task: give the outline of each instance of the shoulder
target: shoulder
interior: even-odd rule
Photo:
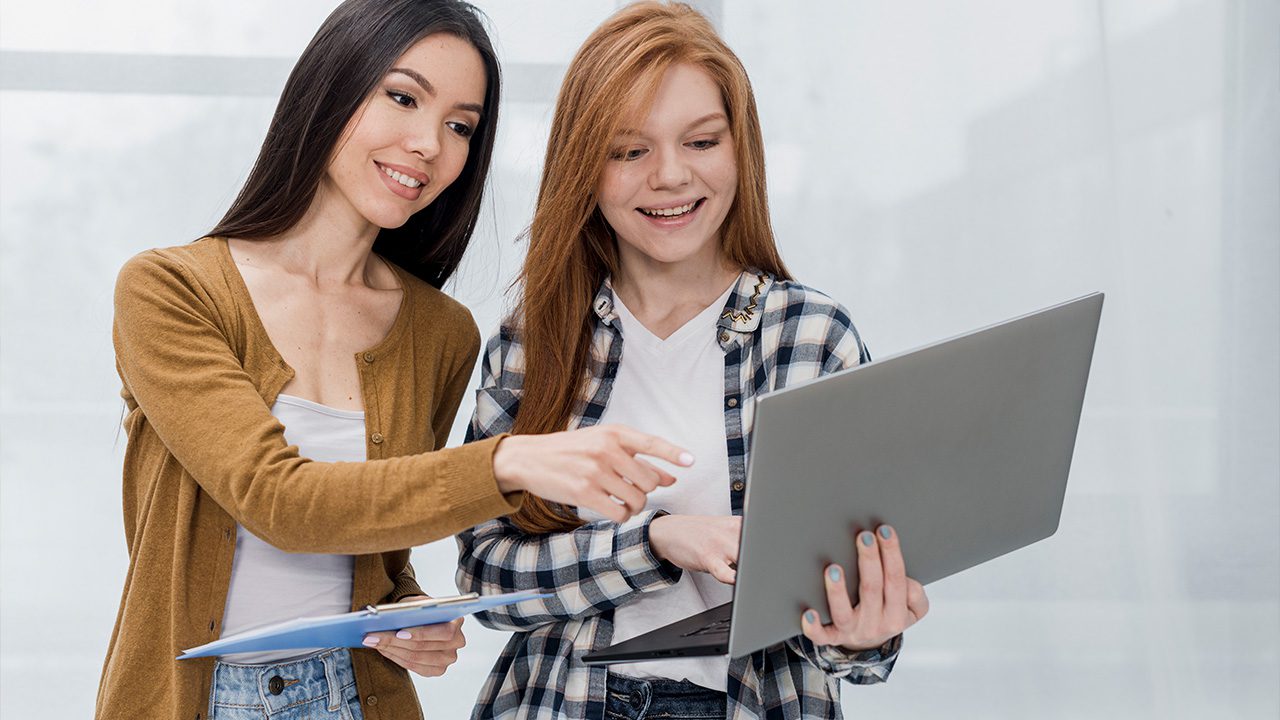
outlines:
[[[443,340],[445,345],[461,349],[470,354],[472,361],[480,347],[480,333],[471,311],[463,304],[440,289],[436,288],[399,266],[394,266],[405,296],[406,305],[411,308],[416,341],[431,343]]]
[[[850,311],[842,304],[823,292],[792,280],[780,280],[774,279],[766,298],[762,324],[818,322],[825,324],[833,323],[848,330],[853,330],[854,326]]]
[[[524,370],[524,358],[519,327],[513,316],[506,316],[496,331],[489,336],[485,344],[482,359],[482,371],[485,378],[492,379],[497,386],[517,390],[521,389]]]
[[[195,242],[184,245],[146,250],[132,257],[124,263],[117,276],[116,295],[118,301],[132,296],[171,297],[175,299],[182,296],[198,298],[213,305],[230,293],[220,254],[225,252],[220,245],[223,241],[212,238],[204,238]]]
[[[807,358],[815,360],[827,371],[853,366],[871,360],[848,308],[823,292],[792,280],[775,280],[767,293],[761,324],[761,330],[765,344],[777,350],[785,350],[784,356],[795,359]]]
[[[471,333],[479,334],[471,312],[466,306],[443,291],[433,286],[397,265],[396,272],[409,302],[429,315],[452,326],[456,325],[468,328]]]

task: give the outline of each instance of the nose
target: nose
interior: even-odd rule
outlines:
[[[441,128],[436,124],[424,123],[420,126],[416,126],[406,133],[403,142],[403,146],[406,151],[415,154],[429,162],[434,161],[440,152],[441,144]]]
[[[650,188],[654,190],[661,190],[677,188],[690,182],[691,176],[690,168],[680,155],[679,151],[668,149],[658,149],[655,154],[655,163],[650,173],[649,182]]]

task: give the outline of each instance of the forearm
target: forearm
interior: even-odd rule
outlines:
[[[655,513],[649,510],[621,524],[604,521],[587,524],[573,531],[543,535],[527,535],[505,521],[492,521],[459,535],[460,561],[457,579],[459,591],[489,594],[537,589],[553,595],[549,598],[514,604],[477,616],[484,625],[505,630],[526,630],[545,624],[586,618],[623,605],[645,592],[668,587],[679,580],[681,570],[656,558],[649,545],[648,530]]]

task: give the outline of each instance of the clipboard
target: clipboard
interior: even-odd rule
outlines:
[[[476,593],[440,598],[430,598],[398,603],[366,606],[363,610],[334,615],[299,618],[236,634],[185,651],[176,658],[180,660],[247,652],[338,647],[362,647],[365,634],[447,622],[462,616],[527,600],[551,597],[548,593],[532,590],[522,592],[480,596]]]

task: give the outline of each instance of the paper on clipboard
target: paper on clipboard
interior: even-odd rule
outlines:
[[[546,598],[551,595],[534,590],[514,593],[481,596],[474,593],[451,597],[422,599],[408,602],[370,606],[362,610],[342,614],[294,619],[230,636],[184,651],[179,660],[246,652],[335,647],[361,647],[364,636],[369,633],[448,622],[464,615],[532,599]]]

